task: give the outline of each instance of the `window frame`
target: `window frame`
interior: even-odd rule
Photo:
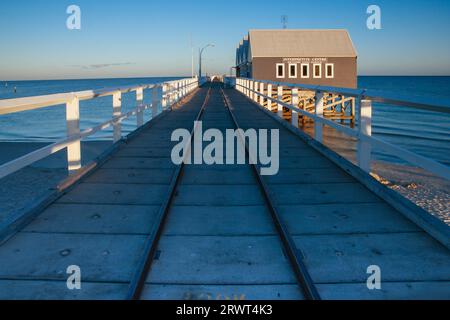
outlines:
[[[328,79],[333,79],[334,77],[334,63],[328,63],[326,64],[325,65],[325,77]],[[328,67],[331,66],[331,76],[328,75]]]
[[[301,78],[306,79],[310,78],[310,64],[308,63],[302,63],[301,66]],[[307,74],[306,77],[303,73],[303,67],[306,66],[307,68]]]
[[[296,79],[298,76],[298,64],[296,63],[291,63],[288,65],[289,77],[291,79]],[[295,75],[291,75],[291,67],[294,66],[295,68]]]
[[[276,78],[279,79],[284,79],[285,77],[286,72],[285,71],[285,63],[277,63],[276,66]],[[279,72],[279,66],[282,66],[282,76],[280,76],[278,70]]]
[[[317,79],[321,79],[322,77],[322,64],[320,63],[314,63],[313,66],[313,78]],[[319,74],[320,72],[319,76],[316,76],[316,66],[319,66]]]

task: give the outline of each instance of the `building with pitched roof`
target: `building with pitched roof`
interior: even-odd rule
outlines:
[[[236,72],[238,77],[243,77],[280,82],[300,83],[316,85],[357,88],[357,54],[347,30],[284,30],[250,30],[247,36],[242,39],[236,50]]]

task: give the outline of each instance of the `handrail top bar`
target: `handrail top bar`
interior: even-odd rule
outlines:
[[[313,91],[320,91],[327,92],[365,99],[369,99],[375,102],[391,104],[438,112],[446,113],[450,113],[450,100],[441,98],[431,98],[419,96],[413,96],[401,94],[395,94],[379,90],[369,89],[357,89],[338,87],[323,86],[280,82],[245,78],[237,78],[252,81],[286,87],[293,87],[305,89]]]
[[[69,100],[77,97],[80,100],[85,100],[112,95],[118,92],[123,93],[127,93],[135,91],[141,88],[144,89],[150,89],[161,86],[164,83],[171,83],[186,80],[191,78],[184,79],[174,80],[152,84],[143,84],[118,87],[104,88],[93,90],[89,90],[66,93],[61,93],[45,95],[35,96],[0,100],[0,115],[13,113],[45,107],[63,104]]]

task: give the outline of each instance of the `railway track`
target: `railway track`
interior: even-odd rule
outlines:
[[[299,287],[302,291],[305,298],[315,300],[321,299],[302,259],[301,252],[297,248],[273,202],[267,185],[260,174],[258,166],[254,164],[250,164],[248,169],[251,169],[254,175],[255,183],[262,193],[267,210],[270,214],[274,224],[296,277]],[[181,180],[185,165],[181,164],[176,170],[171,182],[168,194],[161,207],[156,224],[152,226],[152,230],[145,246],[143,258],[132,280],[128,294],[128,299],[138,299],[140,298],[153,261],[158,243],[171,208],[173,200]],[[222,108],[227,111],[232,121],[230,129],[240,129],[239,125],[230,107],[230,103],[221,87],[218,83],[213,83],[207,94],[197,117],[195,121],[202,121],[202,116],[207,109],[211,94],[212,89],[217,97],[219,91],[223,101],[223,106],[219,104],[218,108]],[[246,157],[249,158],[248,146],[242,136],[239,142],[245,144]],[[190,150],[194,137],[195,127],[191,132],[191,138],[188,143]],[[212,123],[207,123],[207,127],[214,127],[214,122]],[[218,215],[217,219],[221,219]]]

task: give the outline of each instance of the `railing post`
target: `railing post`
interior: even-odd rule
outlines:
[[[246,80],[246,96],[250,98],[250,80]]]
[[[178,87],[178,83],[176,80],[175,83],[173,85],[173,100],[171,104],[171,105],[177,103],[178,101],[178,92],[179,94]]]
[[[118,117],[122,115],[121,104],[121,93],[120,91],[113,94],[113,118]],[[122,135],[121,130],[121,125],[120,121],[114,121],[113,126],[113,141],[116,142],[120,140]]]
[[[80,122],[79,101],[78,97],[74,96],[71,100],[67,101],[66,106],[66,116],[67,136],[69,137],[80,133]],[[73,173],[77,170],[81,168],[81,144],[80,139],[76,141],[67,146],[67,155],[68,167],[69,175]]]
[[[262,82],[261,81],[260,86],[259,92],[264,95],[264,83]],[[262,96],[260,96],[259,102],[261,106],[265,106],[264,105],[265,98]]]
[[[293,88],[291,93],[291,97],[292,101],[291,102],[293,107],[298,108],[299,106],[298,88]],[[298,112],[294,110],[292,110],[291,113],[291,124],[296,127],[298,127],[299,123],[299,119]]]
[[[254,98],[254,91],[253,93],[254,87],[254,81],[252,80],[250,80],[249,93],[249,97],[252,101]]]
[[[162,96],[161,98],[162,110],[165,110],[167,106],[167,84],[165,83],[163,83],[162,88]]]
[[[159,95],[159,86],[155,85],[152,89],[152,100],[151,105],[152,103],[152,119],[154,118],[158,115]]]
[[[277,89],[277,99],[278,101],[282,101],[283,97],[283,86],[278,86]],[[278,116],[281,118],[283,118],[283,107],[279,102],[277,105],[277,110]]]
[[[318,117],[323,117],[324,96],[323,92],[317,91],[315,97],[315,115]],[[323,134],[323,123],[316,120],[314,122],[314,134],[315,140],[319,141],[317,142],[322,142]]]
[[[253,85],[254,89],[253,88],[254,92],[253,101],[257,103],[258,105],[259,101],[260,96],[258,95],[259,91],[259,82],[257,82],[255,81]]]
[[[272,94],[273,86],[272,84],[268,84],[267,89],[267,96],[270,98],[274,97],[273,96]],[[271,99],[267,99],[267,109],[269,110],[273,109],[271,108],[272,104],[272,100]]]
[[[369,140],[364,137],[370,137],[372,134],[372,127],[371,123],[372,113],[372,104],[371,100],[364,100],[358,99],[359,108],[359,124],[358,151],[358,166],[363,170],[370,173],[371,167],[371,145]]]
[[[316,92],[315,101],[316,99],[315,104],[314,112],[317,117],[323,117],[323,92],[319,91]],[[316,120],[314,120],[314,137],[317,141],[322,142],[323,132],[323,123]]]
[[[143,89],[142,87],[136,90],[137,111],[136,117],[137,119],[137,127],[141,127],[144,123],[144,119],[143,102],[144,98]]]

